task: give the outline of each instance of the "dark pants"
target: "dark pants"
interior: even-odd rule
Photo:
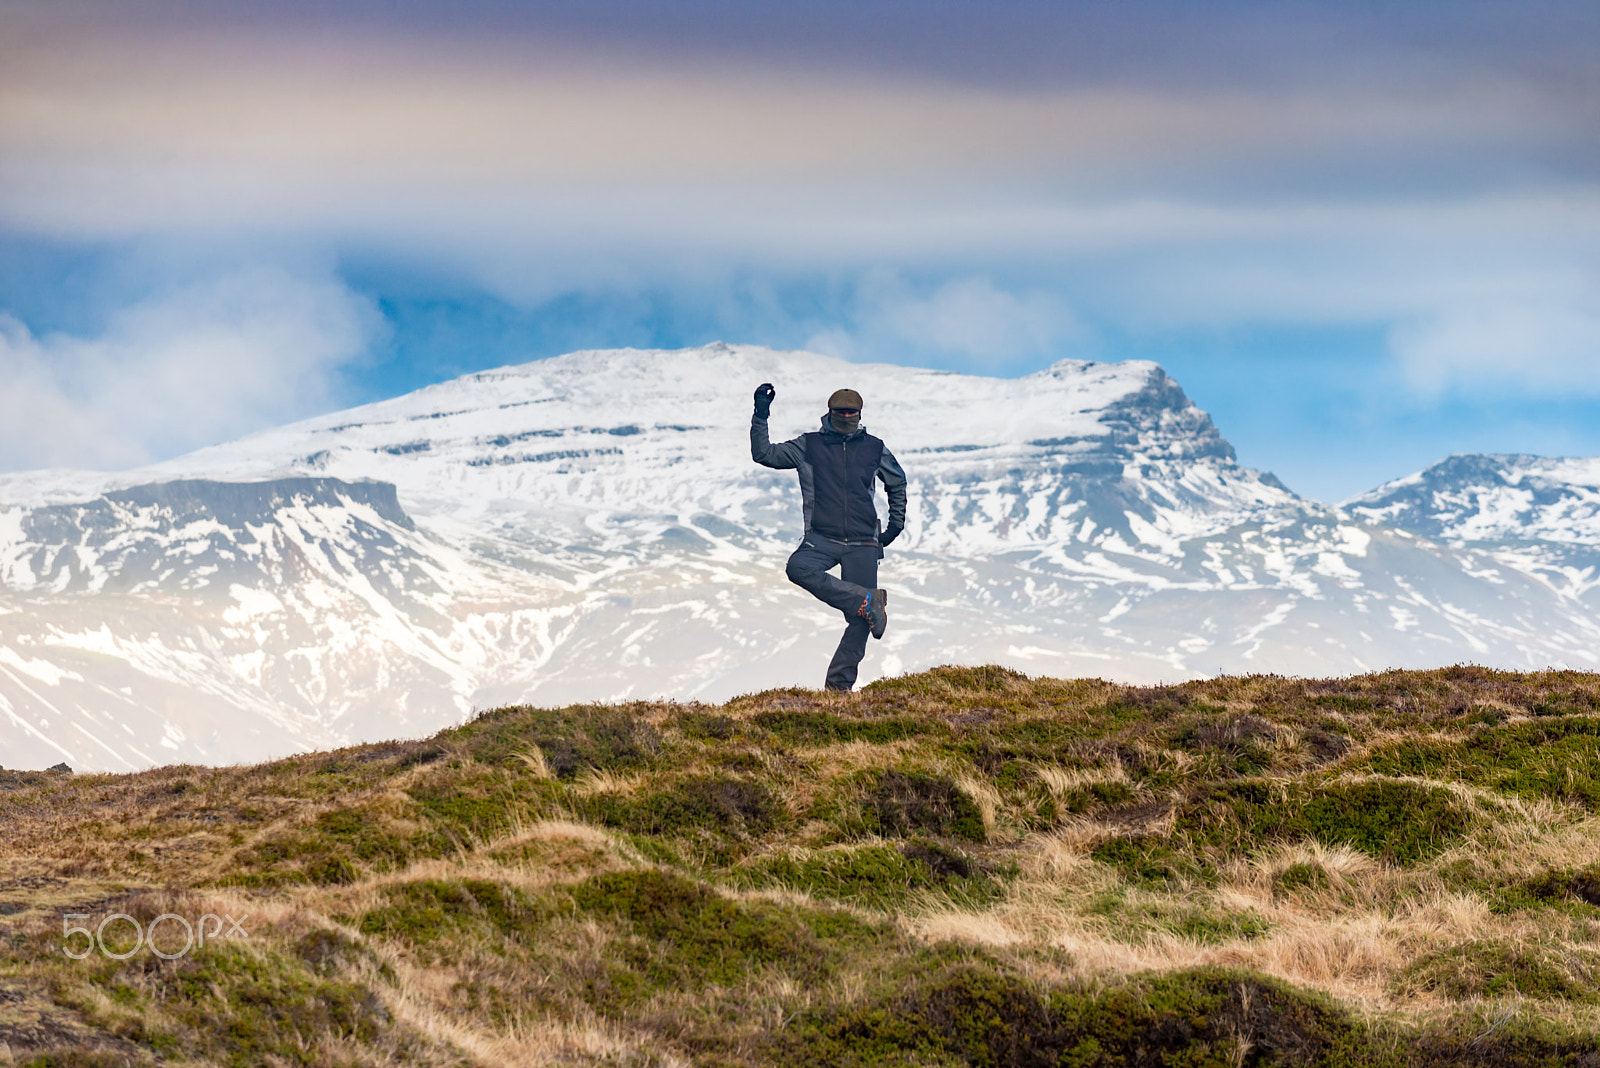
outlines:
[[[849,545],[809,534],[788,560],[786,572],[789,579],[825,603],[841,611],[848,623],[829,666],[825,684],[829,689],[850,690],[855,684],[858,666],[864,655],[870,628],[869,619],[856,615],[869,592],[876,587],[878,564],[883,550],[876,545]],[[835,566],[840,566],[842,578],[836,578],[827,572]]]

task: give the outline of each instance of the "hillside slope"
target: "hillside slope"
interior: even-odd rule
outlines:
[[[990,668],[947,668],[874,684],[855,696],[774,690],[725,703],[501,708],[427,740],[364,746],[243,768],[168,767],[129,775],[4,774],[0,786],[0,1060],[37,1065],[905,1064],[978,1065],[1594,1065],[1600,1053],[1600,675],[1518,675],[1465,668],[1319,681],[1245,676],[1155,689],[1024,676]]]

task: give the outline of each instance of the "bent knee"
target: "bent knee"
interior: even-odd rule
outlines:
[[[807,586],[815,584],[828,569],[830,563],[811,554],[796,553],[789,558],[786,565],[786,575],[790,581],[798,585]]]

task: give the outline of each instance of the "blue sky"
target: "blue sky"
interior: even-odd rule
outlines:
[[[0,468],[130,466],[327,409],[379,398],[476,369],[589,347],[690,345],[724,339],[986,374],[1022,375],[1062,358],[1158,360],[1211,412],[1246,464],[1272,470],[1301,493],[1333,501],[1461,451],[1600,454],[1600,20],[1593,2],[1183,3],[732,2],[206,4],[0,3]]]

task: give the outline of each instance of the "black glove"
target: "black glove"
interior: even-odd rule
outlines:
[[[891,522],[879,536],[879,542],[881,547],[885,547],[889,545],[902,533],[904,528],[902,524],[895,523]]]
[[[755,414],[764,420],[769,417],[771,404],[775,396],[775,389],[771,383],[764,383],[755,390],[754,397]]]

